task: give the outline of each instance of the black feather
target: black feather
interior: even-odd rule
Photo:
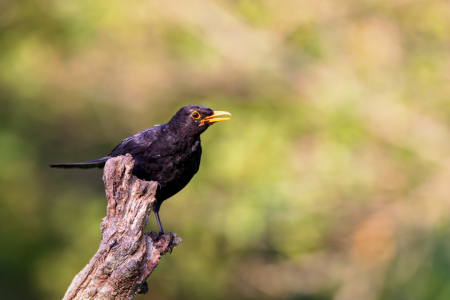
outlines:
[[[50,165],[50,167],[55,168],[63,168],[67,169],[72,168],[80,168],[84,169],[95,168],[103,168],[106,162],[110,157],[104,157],[102,158],[85,162],[75,163],[55,164]]]
[[[158,213],[161,203],[183,189],[197,172],[200,165],[202,150],[200,136],[212,123],[201,120],[214,114],[214,110],[198,105],[190,105],[180,109],[168,123],[143,130],[123,140],[105,157],[90,161],[78,163],[56,164],[50,166],[57,168],[102,168],[108,159],[122,155],[131,154],[135,163],[133,174],[139,178],[148,181],[153,180],[159,182],[159,188],[156,193],[156,201],[153,207],[159,226],[160,232],[163,232]]]

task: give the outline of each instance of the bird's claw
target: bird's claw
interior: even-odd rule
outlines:
[[[169,238],[169,247],[172,242],[174,238],[173,233],[172,235],[171,231],[168,232]],[[173,247],[171,247],[169,253],[172,253],[173,249]]]
[[[170,249],[169,253],[172,253],[173,248],[171,247],[170,246],[173,240],[174,240],[174,236],[171,232],[170,230],[166,235],[163,231],[160,231],[159,233],[159,237],[164,237],[164,240],[167,241],[167,238],[166,238],[168,235],[168,247],[170,247]]]
[[[170,230],[166,235],[163,231],[160,231],[159,234],[159,236],[164,236],[169,235],[169,241],[172,241],[174,237],[172,233],[171,232]]]

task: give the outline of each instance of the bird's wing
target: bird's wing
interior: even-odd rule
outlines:
[[[140,132],[125,139],[120,143],[110,152],[109,157],[114,157],[127,154],[128,153],[133,156],[138,155],[150,148],[153,142],[157,139],[158,133],[157,127],[152,127],[154,128],[150,128],[140,131]]]

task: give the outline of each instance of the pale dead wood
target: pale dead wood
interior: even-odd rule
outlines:
[[[62,300],[95,299],[131,299],[138,293],[146,293],[148,289],[146,279],[158,264],[162,255],[170,251],[182,241],[174,234],[168,234],[160,236],[155,232],[143,232],[148,220],[155,197],[158,183],[153,181],[149,182],[141,180],[132,175],[134,164],[132,157],[128,154],[108,160],[105,166],[103,178],[108,202],[106,215],[101,224],[101,241],[98,251],[86,266],[76,275]]]

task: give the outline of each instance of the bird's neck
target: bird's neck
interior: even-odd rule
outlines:
[[[165,124],[164,128],[166,132],[176,134],[180,134],[182,130],[183,126],[179,126],[181,125],[179,121],[178,121],[174,118],[172,118],[169,122]]]
[[[164,125],[166,125],[164,129],[165,134],[166,134],[174,138],[175,139],[173,139],[175,143],[181,143],[185,144],[190,145],[199,141],[200,141],[200,133],[192,135],[190,134],[186,134],[185,130],[183,130],[183,126],[179,126],[181,125],[179,123],[175,124],[175,122],[169,122]]]

